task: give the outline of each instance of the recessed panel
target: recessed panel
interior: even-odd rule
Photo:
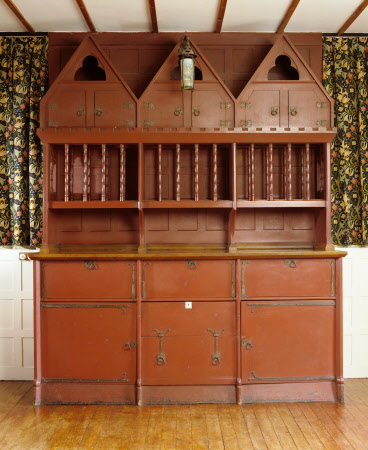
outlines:
[[[22,367],[25,368],[32,368],[34,365],[34,338],[30,338],[26,337],[28,338],[22,338]]]
[[[29,299],[22,299],[21,304],[22,312],[22,329],[25,330],[33,330],[33,300]]]
[[[3,330],[10,329],[14,328],[14,305],[15,301],[11,300],[1,299],[0,302],[0,330]]]
[[[14,338],[6,337],[0,337],[0,366],[13,366],[15,363],[15,340]]]

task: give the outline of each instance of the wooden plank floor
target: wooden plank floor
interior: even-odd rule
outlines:
[[[368,449],[368,379],[345,380],[346,404],[328,403],[281,403],[234,405],[174,405],[137,407],[133,406],[103,405],[48,406],[34,407],[32,403],[32,382],[12,381],[0,381],[0,449],[106,449],[260,449],[364,449]]]

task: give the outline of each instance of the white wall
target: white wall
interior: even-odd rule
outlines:
[[[348,255],[344,258],[343,269],[343,283],[344,301],[343,305],[344,333],[344,378],[368,377],[368,248],[351,248],[342,250],[348,250]]]
[[[5,250],[0,248],[0,380],[18,379],[33,380],[33,270],[32,261],[19,261],[19,253],[25,250]],[[368,377],[368,248],[353,248],[348,250],[348,254],[344,261],[343,269],[344,295],[344,378]]]
[[[19,261],[19,253],[26,251],[24,250],[9,250],[0,248],[0,380],[32,380],[34,359],[33,341],[33,263],[29,261]]]

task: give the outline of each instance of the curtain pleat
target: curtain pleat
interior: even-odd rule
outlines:
[[[39,109],[40,101],[47,90],[48,66],[48,37],[0,37],[0,241],[2,245],[27,246],[40,246],[42,241],[42,221],[43,163],[42,146],[39,139],[36,135],[36,131],[39,126]]]

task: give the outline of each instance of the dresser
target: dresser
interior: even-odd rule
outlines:
[[[342,352],[342,259],[346,253],[334,250],[331,240],[329,145],[337,131],[333,126],[333,102],[288,38],[282,34],[236,99],[194,42],[190,41],[197,55],[195,91],[181,91],[177,73],[177,54],[181,39],[138,100],[94,38],[88,36],[79,46],[42,101],[39,135],[44,145],[44,238],[40,254],[34,255],[35,317],[35,404],[60,403],[126,403],[131,404],[225,402],[230,403],[280,401],[343,401]]]

